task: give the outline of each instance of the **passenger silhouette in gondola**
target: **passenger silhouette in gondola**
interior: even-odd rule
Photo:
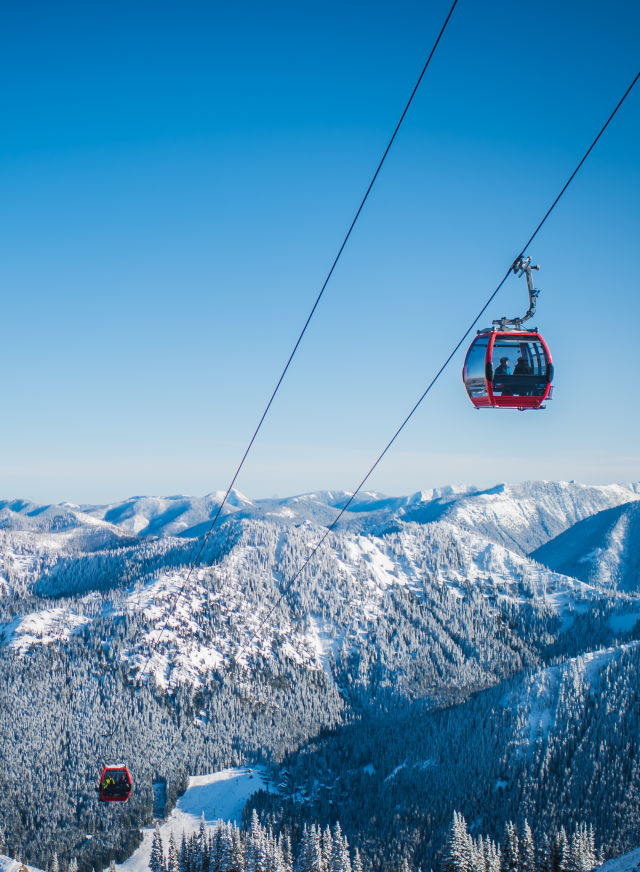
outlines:
[[[496,367],[494,375],[498,376],[505,375],[511,375],[510,371],[509,360],[507,357],[500,358],[500,364]]]
[[[511,395],[512,391],[507,388],[503,382],[501,382],[501,377],[507,376],[511,376],[509,361],[508,357],[501,357],[499,365],[496,368],[494,374],[494,390],[500,390],[503,396]]]
[[[531,367],[524,357],[520,356],[518,359],[514,371],[514,376],[529,376],[533,374]],[[515,388],[516,395],[525,396],[531,394],[531,386],[526,378],[524,378],[516,383]]]
[[[115,781],[113,777],[108,773],[103,779],[100,789],[103,794],[107,796],[113,795],[115,785]]]

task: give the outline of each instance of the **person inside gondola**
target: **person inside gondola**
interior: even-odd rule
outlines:
[[[518,359],[515,367],[514,368],[514,376],[529,376],[533,374],[531,367],[524,357],[520,356]],[[525,378],[518,382],[517,381],[514,389],[516,394],[520,396],[526,396],[530,395],[532,386],[527,378]]]
[[[511,375],[510,371],[509,360],[507,357],[501,357],[500,360],[500,364],[496,367],[494,375],[498,376]]]
[[[126,772],[113,771],[106,774],[102,781],[99,789],[103,797],[108,798],[123,798],[128,797],[131,789],[131,784]]]
[[[115,780],[111,775],[107,773],[103,779],[100,788],[101,791],[104,795],[108,796],[113,794],[113,790],[115,786]]]
[[[501,381],[501,377],[507,377],[511,375],[511,372],[508,357],[501,357],[499,365],[496,368],[494,374],[494,391],[500,392],[502,396],[510,396],[513,392]]]
[[[514,375],[532,375],[532,370],[530,366],[527,362],[524,357],[519,357],[514,370]]]

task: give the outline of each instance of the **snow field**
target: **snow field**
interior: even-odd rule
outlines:
[[[206,826],[211,827],[218,821],[232,822],[240,825],[244,807],[251,796],[260,789],[271,790],[263,769],[243,767],[227,769],[205,775],[190,777],[187,789],[167,819],[159,827],[166,850],[171,833],[179,849],[183,832],[188,835],[199,830],[203,815]],[[143,830],[143,842],[124,863],[116,864],[117,872],[148,872],[154,827],[148,827]],[[0,866],[0,872],[17,872],[17,869],[3,870]]]
[[[6,855],[0,854],[0,872],[17,872],[21,868],[23,864],[14,859],[10,858]],[[32,866],[26,866],[27,872],[42,872],[42,870]]]

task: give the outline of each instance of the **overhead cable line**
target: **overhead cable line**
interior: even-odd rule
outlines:
[[[503,277],[426,388],[348,499],[337,515],[295,573],[280,592],[279,596],[250,638],[242,647],[234,659],[235,664],[241,665],[241,658],[249,649],[284,598],[344,515],[353,501],[434,386],[472,330],[501,289],[512,271],[511,265]],[[640,71],[627,89],[547,211],[521,250],[519,257],[522,257],[545,223],[553,210],[581,168],[585,161],[639,79]],[[161,759],[160,767],[162,767],[175,747],[175,743],[170,746]]]
[[[333,530],[403,430],[432,389],[477,323],[499,292],[512,271],[513,265],[510,265],[504,276],[489,297],[428,385],[369,469],[338,514],[326,530],[282,591],[277,599],[248,642],[244,645],[235,659],[238,664],[241,657],[255,640],[261,630]],[[640,77],[639,71],[617,104],[551,205],[515,259],[522,258],[592,151]]]
[[[189,565],[188,573],[168,614],[163,627],[155,642],[157,646],[188,587],[194,570],[219,519],[225,505],[271,407],[302,340],[352,233],[395,139],[448,25],[458,1],[454,0],[452,4],[413,89],[386,147],[329,270],[307,318],[269,399],[230,483],[206,533],[203,537],[195,554]],[[143,676],[152,658],[151,653],[139,675]]]

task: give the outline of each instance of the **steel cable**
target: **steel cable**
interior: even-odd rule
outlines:
[[[434,386],[486,310],[497,295],[512,271],[512,264],[491,294],[424,391],[385,446],[333,521],[326,530],[282,591],[280,595],[249,641],[234,659],[239,663],[241,657],[257,637],[259,633],[304,570],[343,516],[353,501]],[[523,256],[545,223],[616,114],[640,77],[639,71],[600,130],[549,208],[523,247],[518,257]],[[515,263],[518,258],[513,258]]]
[[[448,25],[458,1],[454,0],[443,23],[406,104],[389,140],[352,221],[345,235],[307,318],[276,384],[221,502],[189,565],[188,573],[168,613],[164,624],[140,673],[141,678],[144,675],[153,657],[153,649],[158,645],[168,626],[170,620],[189,586],[193,573],[218,521],[235,483],[251,450],[309,325],[353,231],[397,135]],[[115,725],[110,733],[105,734],[105,738],[111,739],[115,731]]]

